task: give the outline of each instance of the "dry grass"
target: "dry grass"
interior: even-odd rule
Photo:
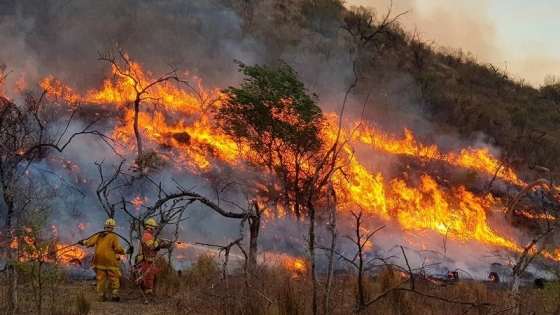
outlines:
[[[75,281],[67,279],[45,286],[43,309],[38,313],[29,281],[22,281],[19,292],[20,309],[14,314],[90,315],[113,314],[140,314],[145,315],[172,314],[276,315],[300,315],[311,314],[311,296],[312,288],[310,278],[304,275],[296,275],[280,267],[259,266],[254,276],[247,279],[241,269],[231,272],[226,279],[221,279],[221,270],[210,256],[202,256],[191,268],[177,272],[168,267],[163,260],[158,262],[161,272],[156,285],[157,301],[145,305],[141,291],[128,275],[123,277],[121,292],[122,302],[98,302],[93,281]],[[487,282],[465,281],[440,285],[419,278],[414,282],[419,293],[395,290],[365,310],[360,314],[373,315],[413,314],[421,315],[450,314],[494,314],[506,308],[511,298],[506,286]],[[525,287],[520,296],[523,301],[521,315],[533,311],[537,314],[545,314],[558,307],[558,284],[547,284],[543,290]],[[334,285],[331,304],[333,308],[332,315],[346,315],[354,312],[357,288],[355,276],[349,275],[337,275]],[[401,275],[388,268],[374,277],[367,278],[365,283],[366,301],[373,299],[386,290],[402,282]],[[7,283],[2,279],[0,295],[0,313],[7,313]],[[493,306],[475,306],[456,303],[467,302],[489,303]],[[398,287],[410,289],[410,283],[405,283]],[[323,297],[324,289],[319,288],[319,296]]]

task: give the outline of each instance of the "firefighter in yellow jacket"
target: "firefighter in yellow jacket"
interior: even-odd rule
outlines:
[[[120,244],[116,234],[112,233],[116,225],[115,221],[111,217],[104,222],[104,231],[96,234],[89,238],[77,242],[81,245],[88,247],[95,247],[91,268],[95,271],[97,283],[97,291],[100,301],[106,301],[107,297],[105,294],[108,280],[110,282],[112,293],[111,299],[114,301],[120,301],[119,291],[120,285],[120,279],[122,275],[120,268],[120,262],[117,255],[122,255],[133,252],[135,250],[131,245],[128,249],[124,249]]]

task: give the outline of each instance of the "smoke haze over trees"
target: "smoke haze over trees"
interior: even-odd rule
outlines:
[[[559,175],[555,166],[560,164],[560,104],[558,80],[554,80],[539,90],[511,78],[507,73],[487,64],[479,64],[466,52],[459,50],[433,51],[430,40],[416,33],[409,34],[400,28],[398,20],[405,12],[372,11],[364,8],[347,9],[338,0],[290,1],[219,1],[135,0],[95,1],[36,0],[22,1],[0,0],[0,32],[2,36],[0,63],[7,65],[0,94],[10,98],[15,103],[24,103],[26,93],[41,94],[40,81],[51,75],[75,88],[74,92],[84,95],[88,90],[101,88],[104,79],[113,75],[106,62],[99,61],[100,53],[123,50],[136,62],[156,76],[176,68],[194,87],[199,83],[209,90],[239,85],[243,78],[234,59],[247,65],[262,64],[274,67],[284,63],[292,67],[308,90],[319,95],[318,105],[327,113],[340,111],[348,87],[354,84],[342,117],[342,125],[348,129],[361,119],[387,133],[403,139],[407,130],[412,131],[419,143],[436,143],[442,151],[460,150],[465,147],[486,148],[506,165],[515,168],[528,182],[540,176],[531,170],[536,164],[551,168],[550,177]],[[62,159],[69,165],[60,176],[68,178],[68,182],[89,183],[98,179],[98,170],[93,161],[119,164],[120,158],[100,140],[86,139],[67,148]],[[184,236],[194,241],[214,237],[227,239],[236,237],[238,226],[198,206],[185,222]],[[81,208],[78,219],[90,222],[89,231],[96,231],[102,221],[94,193],[85,191],[79,194],[69,193],[63,210],[69,213]],[[165,189],[172,190],[177,183],[215,196],[221,187],[197,174],[183,173],[177,174],[172,171],[157,174]],[[274,244],[275,248],[300,254],[301,236],[298,225],[270,224],[275,230],[261,239],[275,240],[275,232],[287,237]],[[402,159],[387,154],[367,159],[367,166],[378,171],[387,171],[389,176],[401,176],[408,169]],[[482,190],[473,175],[461,173],[463,177],[441,180],[450,186],[468,183],[475,192]],[[136,184],[123,198],[131,201],[140,193],[152,201],[157,199],[157,192]],[[102,131],[110,132],[119,119],[111,117],[97,127]],[[224,166],[221,174],[208,174],[209,178],[221,176],[223,183],[235,176]],[[246,202],[240,188],[226,196],[233,201]],[[54,221],[73,225],[75,217],[60,214]],[[389,250],[403,239],[388,233],[392,238],[382,250]],[[357,146],[353,154],[362,158],[369,153]],[[408,181],[418,183],[421,177],[412,171]],[[440,235],[435,233],[431,239],[433,243],[441,243]],[[78,174],[69,171],[70,165],[78,165]],[[449,248],[449,254],[459,254],[463,250]],[[425,163],[411,161],[411,165],[424,167]],[[496,190],[505,195],[510,192],[500,187]],[[454,173],[444,170],[440,177]],[[91,119],[85,112],[84,121]],[[102,111],[97,108],[91,115]]]

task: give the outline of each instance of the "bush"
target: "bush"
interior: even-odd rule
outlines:
[[[197,260],[189,269],[184,272],[184,279],[188,285],[199,285],[205,283],[212,282],[216,282],[220,277],[220,270],[217,264],[214,259],[214,256],[209,254],[199,256]]]
[[[76,303],[77,311],[79,315],[86,315],[90,312],[91,308],[91,303],[85,296],[83,292],[80,292],[76,297]]]
[[[156,287],[157,292],[161,295],[168,295],[171,293],[177,292],[181,286],[181,280],[177,273],[171,266],[168,260],[164,257],[159,257],[155,263],[158,273],[156,277]]]
[[[541,299],[543,307],[548,311],[553,311],[559,307],[560,305],[558,298],[560,295],[560,283],[556,282],[547,282],[542,290],[539,291],[539,298]]]
[[[137,157],[134,164],[132,168],[134,172],[138,172],[141,176],[150,174],[155,173],[160,170],[164,168],[167,164],[165,160],[154,151],[149,151],[142,154]]]

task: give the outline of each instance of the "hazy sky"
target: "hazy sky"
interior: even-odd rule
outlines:
[[[480,62],[488,62],[501,69],[506,69],[514,77],[523,79],[536,86],[542,85],[546,74],[560,76],[560,1],[550,0],[539,0],[533,1],[517,0],[393,0],[393,16],[412,8],[412,12],[401,19],[406,30],[419,29],[423,40],[433,40],[439,46],[459,47],[474,54]],[[346,0],[347,5],[359,5],[374,7],[380,15],[386,14],[391,0]]]

